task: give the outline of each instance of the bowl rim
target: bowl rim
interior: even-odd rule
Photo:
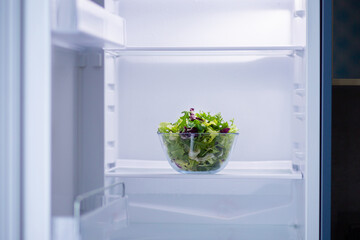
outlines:
[[[182,135],[186,135],[188,136],[189,134],[192,135],[208,135],[212,134],[227,135],[239,135],[239,132],[235,133],[222,133],[218,132],[214,133],[207,133],[209,132],[205,133],[172,133],[173,132],[167,133],[163,133],[157,132],[158,135],[167,135],[165,134],[169,135],[171,134]]]

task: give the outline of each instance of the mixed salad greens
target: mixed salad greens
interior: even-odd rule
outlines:
[[[235,125],[233,120],[228,121],[224,121],[220,113],[213,115],[201,111],[195,114],[193,107],[188,111],[183,111],[181,116],[175,123],[163,122],[159,124],[158,132],[161,136],[168,155],[172,163],[181,171],[195,172],[212,171],[219,169],[229,156],[238,129]]]

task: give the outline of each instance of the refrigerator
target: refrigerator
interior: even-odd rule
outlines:
[[[18,39],[21,45],[18,62],[21,67],[17,105],[20,134],[15,140],[20,143],[19,168],[19,226],[21,239],[287,239],[301,240],[330,239],[330,208],[331,40],[331,2],[323,0],[170,0],[107,0],[103,1],[77,0],[55,0],[43,2],[34,0],[9,3],[8,9],[16,12],[20,18]],[[234,119],[240,133],[228,166],[219,173],[203,175],[177,173],[170,167],[163,152],[156,132],[160,121],[175,122],[181,112],[192,108],[213,113],[221,112],[225,119]]]

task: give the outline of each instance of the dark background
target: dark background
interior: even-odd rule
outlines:
[[[360,0],[333,0],[333,77],[339,79],[345,79],[360,78],[360,65],[359,67],[360,59]]]
[[[333,0],[333,78],[338,79],[343,79],[340,85],[333,85],[332,108],[332,217],[332,240],[360,240],[360,4],[360,0]],[[358,81],[352,81],[352,85],[346,85],[349,79],[359,79]]]

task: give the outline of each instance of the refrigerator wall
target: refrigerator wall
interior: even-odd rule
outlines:
[[[182,1],[168,1],[160,0],[150,1],[138,0],[134,1],[128,0],[113,1],[109,0],[104,2],[107,8],[115,8],[114,12],[126,19],[126,46],[137,47],[215,47],[254,46],[283,46],[295,44],[304,45],[305,39],[303,32],[297,35],[295,31],[303,31],[294,25],[302,25],[304,18],[305,0],[281,0],[237,1],[233,0],[219,1],[190,0]]]
[[[75,66],[77,65],[77,52],[72,50],[57,47],[53,45],[52,50],[52,154],[52,211],[54,215],[67,215],[72,214],[72,206],[76,193],[76,186],[77,162],[77,123],[76,119],[77,105],[77,94],[78,70]]]
[[[292,96],[294,76],[294,56],[229,55],[225,53],[221,56],[126,56],[119,57],[117,61],[117,78],[118,94],[117,107],[122,110],[118,112],[118,158],[125,159],[145,159],[156,160],[163,159],[163,153],[156,133],[159,123],[163,121],[175,122],[184,110],[189,110],[192,106],[197,111],[201,110],[213,113],[221,112],[224,119],[229,120],[234,118],[240,133],[235,150],[232,155],[232,161],[242,161],[291,160],[291,119],[293,112]]]

